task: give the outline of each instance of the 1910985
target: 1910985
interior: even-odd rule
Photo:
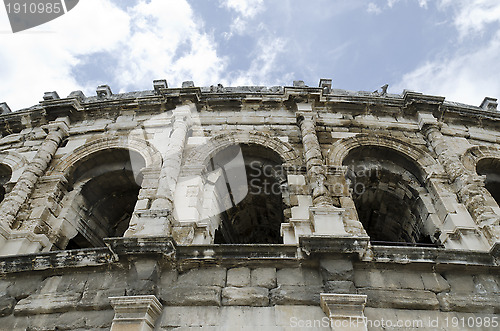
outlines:
[[[32,2],[24,2],[20,3],[16,2],[11,3],[9,2],[6,3],[6,7],[8,14],[14,13],[15,14],[33,14],[37,13],[41,14],[45,13],[46,14],[60,14],[63,10],[61,2],[46,2],[34,1]]]

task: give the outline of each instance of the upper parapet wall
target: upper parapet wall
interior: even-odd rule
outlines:
[[[114,94],[108,85],[101,85],[97,87],[95,96],[86,96],[80,91],[75,91],[65,98],[60,98],[57,92],[45,92],[43,99],[39,104],[31,107],[12,111],[5,102],[0,103],[0,125],[8,125],[10,132],[18,131],[18,127],[24,127],[28,121],[32,127],[43,123],[43,118],[51,119],[55,116],[77,113],[99,109],[126,105],[133,108],[148,108],[171,102],[175,103],[183,100],[204,101],[221,106],[226,102],[257,102],[285,103],[289,100],[315,100],[317,104],[342,103],[358,104],[366,106],[379,106],[376,110],[384,112],[384,106],[400,108],[403,112],[406,109],[420,110],[438,112],[437,117],[444,118],[445,113],[450,114],[454,117],[479,117],[496,121],[500,118],[500,113],[497,109],[497,99],[486,97],[479,107],[445,100],[445,97],[428,95],[413,91],[405,90],[400,94],[387,93],[388,84],[373,92],[361,91],[351,91],[333,88],[331,79],[321,79],[318,87],[309,87],[302,81],[294,81],[292,86],[249,86],[225,87],[220,84],[204,87],[196,87],[192,81],[183,82],[181,87],[169,87],[166,80],[153,80],[153,90],[149,90]]]

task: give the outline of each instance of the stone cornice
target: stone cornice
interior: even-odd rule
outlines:
[[[368,246],[367,238],[314,236],[300,238],[300,247],[292,245],[178,245],[170,237],[126,238],[105,238],[107,247],[82,249],[0,257],[0,274],[7,274],[32,271],[42,271],[108,266],[134,259],[147,257],[160,260],[179,269],[189,269],[195,267],[248,265],[295,266],[312,263],[320,256],[333,256],[344,255],[361,262],[380,263],[391,265],[411,264],[432,265],[449,268],[458,267],[472,267],[500,268],[500,263],[493,254],[498,252],[488,252],[453,250],[438,248],[394,246]]]

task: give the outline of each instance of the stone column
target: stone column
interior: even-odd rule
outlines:
[[[21,208],[29,199],[38,180],[45,173],[48,166],[52,160],[61,142],[69,133],[69,120],[66,116],[65,118],[58,118],[43,128],[49,132],[34,157],[24,170],[12,190],[0,204],[0,227],[3,229],[0,232],[0,242],[2,255],[29,253],[35,252],[49,245],[48,238],[42,234],[36,234],[32,229],[25,231],[15,231],[11,229],[15,223],[17,215]]]
[[[312,198],[312,205],[309,209],[310,214],[310,218],[313,223],[313,233],[324,235],[346,235],[343,220],[343,209],[334,206],[327,184],[327,173],[316,131],[315,114],[313,113],[311,104],[305,103],[296,104],[298,109],[297,116],[298,124],[301,131],[308,182],[311,188]]]
[[[180,106],[173,110],[173,125],[167,148],[162,154],[163,156],[163,165],[160,174],[157,191],[157,198],[153,203],[151,209],[167,209],[171,211],[173,208],[173,201],[176,184],[180,173],[183,153],[186,142],[188,130],[191,124],[191,111],[194,111],[194,104]]]
[[[330,320],[330,324],[333,330],[340,330],[363,331],[367,330],[366,318],[364,314],[364,310],[367,299],[367,295],[349,294],[342,294],[320,293],[320,304],[323,310]]]
[[[109,298],[112,306],[116,312],[111,327],[110,331],[150,331],[154,330],[155,324],[162,311],[163,307],[155,295],[146,295],[142,296],[133,296],[111,297]]]
[[[327,178],[325,166],[323,162],[320,145],[316,134],[314,114],[311,112],[300,112],[297,119],[301,132],[307,171],[307,175],[312,192],[312,201],[314,206],[325,205],[332,205],[333,203],[329,193],[328,187],[326,186]],[[304,109],[308,104],[299,106]]]
[[[192,122],[191,116],[191,112],[196,111],[194,103],[177,107],[173,110],[171,135],[163,141],[158,142],[159,148],[163,158],[163,162],[162,166],[156,187],[156,193],[150,207],[144,206],[136,206],[136,209],[140,208],[142,210],[136,210],[133,215],[128,228],[124,235],[125,237],[140,236],[145,236],[172,235],[172,226],[175,221],[173,215],[175,190],[181,169],[182,158],[187,138],[187,134]]]
[[[486,189],[482,180],[478,175],[467,170],[457,154],[449,149],[446,140],[441,132],[439,124],[433,114],[419,113],[419,125],[426,139],[437,155],[440,162],[449,176],[452,185],[457,195],[459,200],[467,209],[475,223],[482,231],[489,243],[492,247],[500,244],[500,216],[495,214],[494,210],[488,206],[484,197],[486,193]],[[449,227],[446,223],[453,222],[458,231],[462,227],[467,229],[468,224],[460,224],[465,222],[458,219],[454,222],[450,216],[445,221],[445,228]],[[450,218],[450,222],[446,221]]]
[[[45,172],[54,155],[63,139],[68,136],[69,128],[69,119],[67,118],[60,118],[49,124],[44,128],[49,131],[44,141],[39,148],[34,158],[28,165],[19,178],[11,192],[7,196],[0,205],[0,222],[11,227],[15,221],[16,216],[22,206],[28,199],[37,181]]]

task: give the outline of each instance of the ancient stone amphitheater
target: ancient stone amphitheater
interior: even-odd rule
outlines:
[[[291,86],[197,87],[190,80],[172,89],[165,80],[153,81],[153,90],[116,94],[106,85],[99,86],[94,97],[76,91],[61,99],[56,92],[47,92],[37,106],[14,111],[1,102],[0,129],[0,330],[265,330],[498,330],[500,321],[500,115],[495,98],[485,98],[480,106],[460,104],[439,97],[406,90],[399,94],[388,94],[386,86],[374,92],[354,92],[332,88],[331,79],[321,79],[318,87],[309,87],[299,80]]]

